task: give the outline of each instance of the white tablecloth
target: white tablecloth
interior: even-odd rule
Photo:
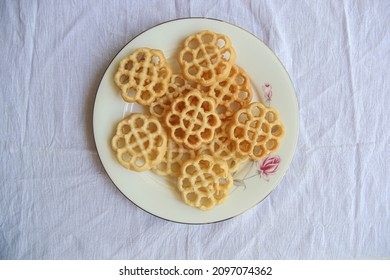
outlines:
[[[390,258],[390,66],[390,1],[380,1],[293,1],[133,1],[0,1],[0,93],[0,259],[337,259]],[[282,61],[290,75],[297,93],[300,110],[300,129],[298,146],[291,166],[282,182],[270,196],[257,206],[243,215],[220,223],[205,225],[186,225],[169,222],[153,216],[136,207],[117,190],[102,167],[95,147],[92,126],[92,112],[98,83],[110,61],[126,42],[144,30],[165,21],[183,17],[210,17],[230,22],[250,31],[266,43]]]

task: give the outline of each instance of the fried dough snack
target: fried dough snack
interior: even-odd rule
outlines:
[[[167,135],[160,123],[155,117],[138,113],[134,113],[120,121],[117,126],[115,134],[111,142],[112,147],[116,154],[117,159],[122,166],[128,169],[133,170],[138,172],[148,170],[161,163],[167,150]]]
[[[228,77],[231,68],[235,61],[236,55],[229,38],[225,35],[221,34],[217,34],[211,31],[205,30],[187,37],[179,54],[178,61],[182,70],[183,75],[187,80],[197,82],[204,86],[209,86]]]
[[[193,150],[188,149],[183,146],[178,144],[170,138],[168,140],[167,151],[161,163],[151,169],[157,174],[164,176],[170,176],[177,177],[181,175],[181,169],[184,162],[195,157],[197,153]]]
[[[125,58],[120,61],[119,67],[114,77],[115,84],[121,89],[121,94],[123,99],[128,102],[136,102],[142,105],[149,105],[158,97],[164,95],[167,89],[169,80],[172,74],[172,71],[163,54],[162,51],[148,48],[139,48]]]
[[[217,112],[221,120],[231,117],[235,112],[243,108],[248,105],[251,101],[252,97],[252,91],[250,87],[250,81],[249,77],[244,70],[236,65],[233,65],[230,71],[229,76],[225,79],[212,85],[208,91],[211,97],[216,98],[217,108]]]
[[[203,96],[199,90],[192,90],[192,91],[183,96],[179,97],[173,102],[170,110],[165,117],[164,121],[166,125],[170,130],[170,136],[177,144],[184,144],[187,148],[195,150],[199,149],[203,143],[210,143],[214,137],[215,129],[221,125],[221,121],[215,111],[216,104],[213,98]]]
[[[250,103],[249,106],[238,111],[234,114],[232,123],[229,130],[230,138],[236,143],[237,151],[243,155],[249,155],[253,160],[258,160],[266,156],[268,153],[273,152],[279,147],[280,139],[284,133],[284,126],[280,123],[278,114],[275,109],[266,107],[262,104],[258,102]]]
[[[168,85],[166,94],[158,98],[150,104],[149,110],[151,114],[159,118],[163,118],[170,109],[173,101],[180,96],[181,96],[196,88],[198,84],[187,81],[181,74],[173,74]]]
[[[207,210],[212,208],[216,205],[222,203],[228,195],[228,192],[233,183],[233,179],[229,171],[229,169],[225,161],[208,155],[200,155],[195,158],[185,162],[182,167],[182,173],[178,180],[178,188],[182,196],[183,201],[187,204],[198,208],[202,210]]]
[[[212,142],[208,144],[203,144],[201,148],[197,152],[198,155],[205,154],[223,159],[228,165],[229,171],[232,173],[238,170],[240,163],[247,159],[248,157],[237,152],[236,143],[230,139],[229,128],[230,122],[226,121],[222,123],[222,126],[217,129],[215,133],[215,136]]]
[[[239,165],[248,159],[256,161],[277,150],[285,131],[277,111],[258,102],[251,103],[252,95],[249,75],[241,68],[235,64],[236,53],[228,36],[204,30],[186,37],[179,49],[177,57],[181,73],[172,74],[172,70],[161,50],[146,48],[139,48],[120,61],[113,80],[120,89],[123,100],[127,102],[136,102],[147,107],[151,115],[133,113],[119,122],[110,144],[118,161],[123,167],[138,172],[150,170],[159,175],[173,177],[182,199],[187,205],[203,210],[208,210],[225,201],[233,184],[233,174],[240,174]]]

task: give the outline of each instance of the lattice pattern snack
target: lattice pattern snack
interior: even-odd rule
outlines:
[[[212,142],[208,144],[203,144],[201,148],[197,152],[198,155],[205,154],[220,158],[226,161],[229,169],[232,173],[238,170],[240,163],[247,159],[248,157],[237,152],[236,142],[231,140],[229,133],[229,128],[230,122],[222,122],[222,126],[217,129],[214,138]]]
[[[213,140],[215,131],[221,124],[221,122],[218,116],[215,112],[216,105],[213,98],[203,96],[199,90],[194,90],[178,98],[172,103],[171,109],[167,114],[165,118],[165,125],[169,128],[171,137],[177,144],[183,144],[188,148],[196,150],[200,148],[203,143],[209,143]]]
[[[250,86],[250,81],[248,76],[245,71],[241,68],[235,65],[233,65],[227,78],[210,86],[209,91],[210,96],[216,99],[217,107],[217,112],[221,120],[231,117],[235,112],[241,109],[249,104],[252,98],[252,92]]]
[[[112,139],[111,145],[116,154],[117,159],[121,165],[128,169],[136,171],[143,171],[148,170],[161,163],[167,150],[167,135],[157,118],[139,113],[135,113],[118,122],[115,135]]]
[[[182,174],[178,179],[178,188],[185,203],[203,210],[207,210],[212,208],[216,205],[222,203],[228,195],[228,192],[233,183],[233,179],[226,162],[220,159],[207,155],[200,155],[194,159],[186,161],[182,167]]]
[[[235,64],[236,53],[228,36],[205,30],[186,37],[176,56],[181,72],[174,75],[161,50],[146,48],[139,48],[121,61],[113,79],[121,91],[122,98],[127,102],[136,102],[147,107],[149,114],[133,113],[119,122],[111,142],[112,148],[119,163],[126,168],[138,172],[150,170],[161,176],[171,176],[175,180],[183,201],[190,206],[203,210],[208,210],[225,201],[233,184],[232,174],[239,170],[240,164],[247,160],[259,160],[279,147],[284,131],[277,111],[258,102],[251,103],[252,93],[249,76],[244,69]]]
[[[156,166],[151,169],[157,174],[164,176],[170,176],[177,177],[181,175],[181,168],[184,162],[195,157],[196,156],[196,152],[178,144],[170,138],[168,140],[167,151],[162,161]]]
[[[149,105],[157,98],[165,94],[172,71],[163,54],[160,50],[145,48],[139,48],[120,62],[119,67],[114,77],[114,81],[121,90],[121,94],[123,99],[128,102],[136,102],[142,105]]]
[[[275,151],[279,146],[280,139],[284,133],[284,126],[280,123],[278,114],[276,110],[272,108],[268,108],[258,102],[249,104],[251,105],[238,111],[234,114],[232,123],[229,130],[230,138],[236,143],[237,151],[243,155],[249,155],[253,160],[258,160],[264,157],[269,153]]]
[[[181,96],[198,87],[199,86],[195,83],[187,81],[181,74],[173,74],[168,85],[166,93],[162,96],[151,103],[149,110],[151,114],[159,118],[163,118],[170,109],[173,101],[180,96]]]
[[[235,51],[232,46],[230,39],[225,35],[221,34],[217,34],[211,31],[206,30],[187,37],[179,54],[178,60],[184,77],[191,81],[199,83],[204,86],[209,86],[226,78],[229,74],[231,68],[235,61],[236,55]]]

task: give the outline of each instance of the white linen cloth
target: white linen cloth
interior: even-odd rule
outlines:
[[[205,1],[119,1],[0,1],[0,111],[2,115],[0,119],[0,259],[347,259],[390,258],[390,69],[390,1],[385,1]],[[265,42],[281,60],[293,81],[300,108],[300,129],[298,147],[289,171],[274,192],[256,207],[241,216],[219,223],[204,225],[184,225],[166,221],[148,214],[131,203],[116,189],[101,165],[94,143],[92,127],[92,112],[98,84],[111,59],[128,41],[142,31],[165,21],[184,17],[205,17],[221,19],[244,28]]]

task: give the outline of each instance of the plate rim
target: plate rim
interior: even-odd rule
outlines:
[[[235,24],[220,19],[208,17],[182,17],[161,22],[145,29],[141,32],[130,38],[112,57],[112,58],[107,65],[100,78],[96,91],[93,103],[92,121],[93,133],[93,138],[98,157],[108,177],[117,190],[129,201],[138,208],[153,216],[166,221],[186,225],[203,225],[219,223],[238,217],[254,208],[270,196],[279,185],[286,175],[291,166],[291,164],[296,155],[299,138],[300,120],[300,109],[295,87],[289,73],[279,58],[271,48],[255,35],[249,31]],[[269,193],[256,203],[245,210],[224,219],[206,222],[188,222],[173,220],[158,215],[147,210],[136,203],[123,193],[121,189],[117,186],[106,169],[98,149],[95,137],[95,117],[96,101],[101,84],[111,64],[122,50],[129,44],[144,33],[154,28],[171,22],[185,20],[189,19],[203,19],[221,22],[240,29],[253,37],[264,45],[272,53],[284,70],[287,76],[294,93],[294,98],[296,102],[298,114],[296,116],[296,137],[291,158],[288,163],[285,171],[276,182],[275,185]]]

